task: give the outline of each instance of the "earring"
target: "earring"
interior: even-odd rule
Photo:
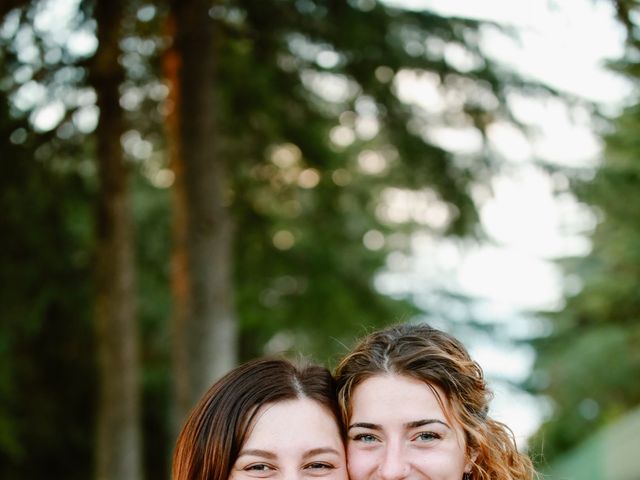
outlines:
[[[465,472],[463,476],[463,480],[471,480],[471,473],[469,472]]]

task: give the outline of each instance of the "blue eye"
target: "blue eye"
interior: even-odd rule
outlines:
[[[422,432],[415,437],[416,440],[423,441],[432,441],[441,438],[440,435],[437,434],[433,432]]]
[[[374,435],[370,434],[362,433],[363,434],[358,434],[353,437],[353,440],[365,443],[372,443],[377,441],[377,439]]]

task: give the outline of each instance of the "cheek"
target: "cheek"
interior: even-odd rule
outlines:
[[[365,480],[373,469],[374,471],[376,466],[377,465],[374,452],[364,450],[361,448],[354,447],[351,445],[347,445],[347,463],[350,480]]]
[[[459,479],[463,477],[465,462],[464,454],[458,448],[442,448],[427,452],[421,455],[417,452],[413,458],[412,463],[416,469],[420,471],[424,476],[446,479]]]

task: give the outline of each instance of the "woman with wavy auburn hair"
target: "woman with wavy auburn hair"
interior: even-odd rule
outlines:
[[[260,359],[242,365],[231,371],[211,387],[191,413],[178,438],[172,466],[172,480],[251,480],[255,479],[290,480],[347,480],[346,466],[334,380],[327,369],[317,366],[298,367],[284,359]]]
[[[339,401],[347,434],[347,457],[350,480],[529,480],[535,476],[530,458],[517,450],[512,432],[503,424],[488,417],[488,403],[491,397],[479,365],[471,359],[463,345],[450,335],[424,324],[405,324],[390,327],[367,335],[340,363],[336,371]]]

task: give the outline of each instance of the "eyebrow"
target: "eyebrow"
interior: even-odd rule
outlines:
[[[303,458],[306,458],[322,454],[329,453],[337,455],[341,455],[340,454],[335,448],[329,447],[323,447],[321,448],[317,448],[309,450],[303,455]]]
[[[405,423],[403,426],[410,429],[416,428],[430,424],[437,423],[442,425],[450,429],[450,426],[446,423],[440,420],[436,419],[422,419]],[[358,423],[351,424],[348,428],[349,430],[353,428],[361,428],[373,430],[382,430],[382,426],[378,424],[369,423],[365,422],[356,422]]]
[[[260,449],[246,449],[248,450],[243,450],[239,453],[238,457],[243,456],[254,456],[266,458],[270,459],[274,459],[278,456],[273,452],[269,451]],[[319,448],[316,448],[309,450],[304,453],[303,458],[311,457],[317,455],[328,453],[339,455],[339,451],[334,448],[328,447],[323,447]]]
[[[276,458],[276,454],[270,451],[258,449],[246,449],[248,450],[243,450],[238,454],[238,458],[239,457],[247,455],[261,457],[270,459],[274,459]]]
[[[426,425],[436,423],[440,424],[450,429],[449,425],[445,422],[437,419],[422,419],[424,420],[419,420],[411,422],[404,424],[404,426],[411,429],[420,427]]]

